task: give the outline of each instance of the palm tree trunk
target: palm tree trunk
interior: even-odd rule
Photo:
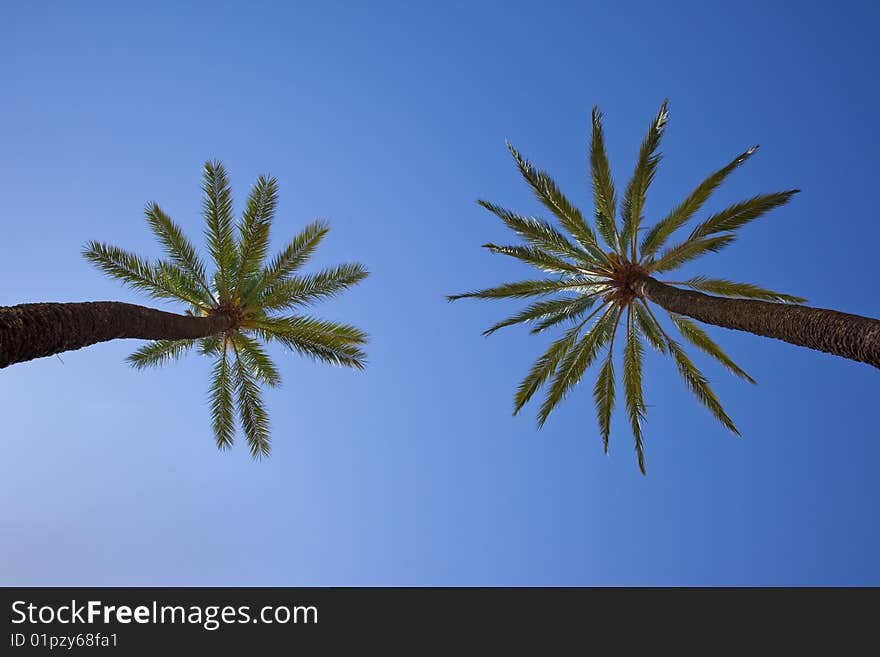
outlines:
[[[880,320],[824,309],[754,300],[720,298],[694,291],[684,290],[664,284],[650,277],[642,277],[633,284],[633,290],[638,294],[656,303],[668,311],[687,316],[702,322],[773,338],[872,365],[880,369]]]
[[[205,337],[224,331],[230,327],[232,319],[223,313],[204,317],[180,315],[131,304],[118,302],[83,302],[79,303],[34,303],[0,308],[0,368],[16,363],[80,348],[96,343],[120,338],[159,339],[173,340]]]

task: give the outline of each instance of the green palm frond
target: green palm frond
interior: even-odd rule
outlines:
[[[227,173],[223,164],[218,161],[210,161],[205,163],[203,170],[203,212],[206,222],[206,235],[211,257],[217,267],[218,294],[222,298],[227,298],[232,287],[236,256],[233,234],[232,197]]]
[[[577,241],[583,248],[595,258],[600,261],[605,260],[605,254],[599,246],[596,239],[596,235],[583,218],[580,212],[562,193],[555,182],[546,172],[537,170],[508,142],[507,146],[512,155],[521,174],[527,182],[538,199],[543,204],[555,215],[562,225]]]
[[[231,447],[234,441],[235,427],[234,421],[233,388],[232,373],[225,350],[222,350],[215,363],[212,378],[210,394],[210,401],[212,417],[212,425],[217,445],[221,450]]]
[[[163,340],[153,341],[139,348],[126,359],[135,369],[143,369],[149,367],[160,367],[171,361],[179,358],[187,351],[196,345],[196,340],[187,339],[183,340]]]
[[[514,416],[516,415],[535,393],[554,373],[559,363],[565,356],[577,340],[579,334],[587,320],[585,320],[578,325],[569,329],[563,337],[553,342],[546,351],[535,363],[526,376],[519,384],[515,396]]]
[[[205,338],[202,338],[197,341],[199,354],[207,356],[215,356],[221,354],[224,347],[224,335],[213,335]]]
[[[670,285],[679,285],[703,292],[722,296],[761,300],[784,303],[805,303],[807,299],[791,295],[780,293],[747,283],[738,283],[723,279],[711,279],[704,276],[695,276],[685,281],[677,282],[665,282]]]
[[[741,435],[731,419],[727,416],[714,392],[710,388],[708,382],[688,357],[682,348],[673,340],[668,340],[668,350],[673,356],[680,374],[687,386],[695,395],[710,411],[715,417],[731,431],[738,436]]]
[[[252,457],[261,458],[270,455],[270,440],[268,416],[262,401],[260,387],[254,374],[248,367],[243,360],[240,353],[236,350],[234,378],[239,418]]]
[[[582,301],[582,297],[562,297],[556,299],[544,300],[532,303],[526,309],[495,324],[482,333],[487,336],[503,328],[518,324],[538,321],[563,315],[574,317],[578,304]],[[595,302],[595,297],[590,297],[588,301]]]
[[[186,291],[174,287],[170,277],[157,274],[156,268],[148,261],[136,255],[113,246],[93,241],[87,244],[83,252],[83,256],[105,274],[126,284],[137,291],[143,292],[156,299],[175,299],[193,303],[200,303],[200,301],[189,298]]]
[[[261,386],[280,386],[281,376],[263,342],[274,342],[297,353],[325,363],[364,369],[366,334],[352,325],[300,316],[278,317],[274,313],[330,299],[364,279],[369,274],[362,264],[345,264],[328,267],[315,273],[296,273],[307,261],[329,230],[325,222],[317,221],[306,226],[266,265],[270,230],[279,198],[276,178],[263,175],[254,183],[239,222],[233,226],[231,189],[226,171],[221,162],[213,161],[204,164],[202,183],[205,235],[213,266],[210,273],[183,231],[156,202],[145,206],[146,221],[168,256],[157,263],[116,247],[93,241],[84,246],[83,256],[106,274],[157,299],[183,301],[195,334],[215,322],[202,322],[202,318],[224,314],[229,320],[224,331],[196,339],[151,341],[127,358],[136,369],[162,365],[192,350],[214,360],[209,395],[213,432],[219,449],[231,447],[236,434],[235,407],[252,455],[257,458],[270,454],[269,418],[261,400]]]
[[[583,262],[588,262],[592,260],[591,256],[548,223],[537,218],[521,216],[497,205],[478,199],[478,204],[488,210],[503,221],[505,225],[533,246],[546,250],[555,255]]]
[[[329,230],[328,226],[322,221],[316,221],[309,224],[279,253],[275,256],[243,298],[245,305],[265,289],[275,286],[307,262]]]
[[[303,276],[295,276],[282,280],[264,291],[259,300],[259,306],[263,311],[289,309],[300,306],[306,306],[317,301],[331,298],[369,276],[366,268],[359,264],[343,264],[317,273]]]
[[[610,424],[615,404],[615,378],[613,358],[613,343],[609,345],[605,360],[599,370],[593,390],[593,396],[604,450],[607,454],[610,438]]]
[[[277,206],[277,180],[273,177],[260,176],[252,189],[239,225],[238,260],[238,269],[235,280],[234,295],[240,295],[243,282],[257,273],[266,257],[268,251],[270,226]]]
[[[784,205],[796,194],[800,191],[796,189],[778,193],[759,195],[745,201],[735,204],[712,216],[695,228],[690,235],[691,240],[719,233],[734,231],[746,224],[775,208]]]
[[[188,273],[179,268],[176,264],[166,261],[159,261],[153,267],[153,275],[156,282],[164,289],[169,290],[173,293],[173,297],[187,302],[193,307],[200,311],[209,309],[217,305],[210,291]]]
[[[499,246],[488,242],[482,246],[493,253],[509,256],[536,267],[548,273],[565,274],[582,274],[583,269],[534,246]]]
[[[599,349],[610,340],[620,316],[620,311],[613,307],[608,307],[587,333],[576,344],[571,347],[556,369],[552,383],[546,394],[545,399],[538,414],[538,427],[543,426],[552,411],[558,404],[581,379],[585,371],[594,360]]]
[[[215,300],[207,282],[205,266],[201,261],[194,247],[184,234],[182,230],[161,208],[156,202],[147,205],[144,212],[148,224],[157,238],[162,244],[171,261],[191,278],[199,289],[200,294],[207,303],[213,304]]]
[[[594,292],[596,287],[603,284],[587,277],[574,279],[545,279],[531,280],[508,283],[492,288],[448,296],[448,300],[452,301],[464,298],[503,299],[504,298],[525,298],[535,296],[548,295],[560,292]]]
[[[755,385],[756,381],[734,363],[723,351],[703,330],[692,321],[682,316],[672,313],[668,313],[672,321],[676,326],[683,337],[696,347],[715,359],[734,374]]]
[[[634,319],[641,333],[646,339],[656,350],[662,354],[667,354],[666,342],[662,328],[652,314],[644,301],[640,299],[638,302],[632,304],[631,307],[634,313]]]
[[[638,462],[642,474],[646,474],[643,449],[642,424],[646,412],[646,408],[643,397],[642,378],[642,364],[644,352],[632,311],[632,304],[628,310],[628,322],[623,359],[623,381],[626,406],[634,438]]]
[[[756,145],[738,156],[726,166],[711,175],[701,182],[687,198],[662,220],[656,223],[647,234],[641,244],[641,255],[643,259],[654,254],[676,230],[688,221],[699,210],[712,194],[734,170],[744,163],[760,147]]]
[[[621,243],[616,223],[616,201],[614,185],[605,149],[602,121],[602,114],[597,106],[592,109],[592,131],[590,147],[590,163],[595,209],[594,215],[596,223],[597,231],[607,246],[613,250],[617,249]]]
[[[677,245],[666,250],[657,260],[650,262],[648,266],[651,271],[660,272],[673,270],[694,259],[711,252],[718,252],[736,240],[736,234],[725,234],[720,236],[691,238]]]
[[[578,297],[565,308],[554,313],[549,314],[535,324],[530,331],[533,334],[538,334],[552,327],[564,322],[574,321],[578,319],[586,312],[591,309],[604,293],[604,289]]]
[[[641,145],[638,160],[633,174],[625,189],[624,195],[621,202],[621,212],[623,224],[621,232],[621,250],[625,252],[629,248],[631,241],[632,259],[636,260],[636,243],[646,197],[646,192],[654,177],[661,155],[657,152],[663,132],[668,121],[667,101],[664,101],[657,115],[650,125],[648,132]]]
[[[281,377],[275,365],[259,341],[239,331],[232,339],[238,357],[253,375],[262,383],[271,387],[277,387],[281,382]]]
[[[175,296],[160,286],[155,277],[155,273],[151,264],[138,256],[113,246],[90,241],[83,250],[82,255],[90,262],[107,275],[121,281],[136,290],[146,292],[152,296],[159,296],[159,298],[171,298]]]
[[[303,316],[293,316],[277,318],[265,318],[253,320],[252,328],[267,341],[276,341],[298,353],[329,364],[364,369],[366,356],[360,347],[366,343],[367,337],[364,332],[351,325]]]

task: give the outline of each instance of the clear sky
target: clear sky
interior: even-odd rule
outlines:
[[[612,170],[622,186],[650,119],[668,96],[671,116],[646,212],[651,221],[674,205],[704,176],[756,142],[763,147],[723,188],[708,210],[762,192],[801,188],[794,202],[747,227],[737,245],[692,269],[806,296],[813,305],[879,317],[875,256],[880,233],[876,207],[877,93],[876,3],[763,3],[625,2],[371,3],[3,3],[0,7],[0,199],[0,305],[42,301],[117,300],[153,304],[95,271],[79,255],[84,242],[95,238],[158,257],[141,210],[155,199],[202,245],[199,180],[203,160],[222,158],[231,174],[238,206],[259,173],[277,175],[281,192],[275,246],[315,217],[327,218],[333,228],[312,266],[355,260],[367,264],[373,275],[345,296],[318,307],[317,314],[356,323],[372,335],[366,372],[333,369],[277,353],[285,382],[267,395],[273,426],[273,456],[252,462],[242,440],[227,454],[215,449],[206,401],[210,362],[195,356],[163,370],[135,373],[123,360],[139,343],[119,340],[0,371],[0,584],[353,585],[880,584],[878,370],[769,339],[709,327],[709,331],[759,383],[753,387],[695,354],[744,436],[734,439],[689,395],[669,362],[647,355],[647,478],[639,474],[624,416],[616,416],[609,457],[602,454],[589,383],[578,388],[539,432],[533,404],[512,418],[514,386],[552,338],[513,328],[484,339],[480,331],[523,304],[444,300],[446,294],[531,276],[528,268],[480,249],[483,242],[511,240],[502,225],[473,201],[485,197],[527,214],[542,212],[509,161],[505,138],[554,176],[572,199],[589,209],[586,145],[592,104],[604,109]]]

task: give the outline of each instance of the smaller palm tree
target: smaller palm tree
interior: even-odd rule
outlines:
[[[750,284],[697,276],[681,282],[657,281],[653,276],[670,272],[702,255],[719,251],[736,240],[736,231],[767,212],[788,202],[798,190],[760,195],[727,208],[703,221],[681,242],[660,252],[669,238],[698,212],[714,190],[758,149],[750,148],[704,180],[683,202],[641,236],[646,193],[661,157],[657,149],[669,116],[664,102],[641,146],[636,168],[622,195],[618,221],[614,186],[605,150],[601,112],[593,109],[590,154],[594,200],[595,231],[545,172],[536,169],[508,143],[517,167],[537,198],[556,216],[565,232],[542,220],[520,215],[484,200],[477,202],[499,218],[526,243],[512,246],[484,245],[490,252],[515,258],[552,275],[548,278],[522,281],[448,297],[451,301],[466,297],[488,299],[546,297],[484,331],[486,335],[515,324],[532,323],[532,334],[568,323],[563,336],[553,342],[520,383],[515,396],[514,415],[546,384],[546,393],[537,418],[540,427],[606,349],[592,389],[604,448],[608,452],[612,413],[616,402],[614,351],[618,328],[623,327],[622,385],[640,471],[645,474],[642,425],[647,408],[643,397],[642,368],[645,342],[673,359],[684,383],[723,425],[739,436],[739,432],[705,379],[681,346],[660,323],[648,301],[661,305],[684,340],[712,357],[733,374],[755,383],[686,313],[704,321],[760,333],[739,318],[726,324],[700,309],[710,303],[759,304],[755,306],[737,306],[728,314],[766,316],[806,300]],[[776,325],[813,323],[826,317],[841,326],[866,319],[823,310],[802,309],[812,314]],[[820,349],[816,339],[800,342],[779,331],[761,333]],[[732,298],[723,300],[682,290],[677,285]],[[862,344],[856,340],[840,340],[849,344]]]
[[[210,274],[179,226],[155,203],[148,204],[145,211],[147,222],[169,257],[155,264],[119,248],[90,241],[83,255],[104,273],[158,299],[176,300],[187,304],[187,316],[218,319],[220,328],[209,329],[204,337],[155,340],[134,352],[127,360],[137,369],[163,365],[194,349],[213,360],[210,400],[216,444],[221,450],[232,446],[235,433],[234,408],[253,457],[261,457],[270,454],[269,418],[261,398],[261,385],[276,387],[282,381],[278,370],[265,349],[265,343],[274,343],[321,362],[360,369],[364,368],[366,334],[354,326],[290,312],[331,297],[364,279],[368,273],[361,264],[344,264],[312,274],[297,274],[328,232],[328,226],[320,221],[309,224],[275,257],[267,261],[271,225],[277,204],[277,180],[273,177],[260,177],[252,189],[236,231],[232,215],[232,196],[226,172],[221,162],[205,163],[203,184],[207,242],[215,270]]]

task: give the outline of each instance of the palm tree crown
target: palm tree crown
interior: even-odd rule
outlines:
[[[542,204],[559,220],[562,230],[541,219],[522,216],[484,200],[478,201],[526,242],[513,246],[484,245],[490,252],[510,256],[549,273],[550,277],[504,284],[496,287],[450,296],[450,300],[468,297],[488,299],[546,297],[484,331],[487,335],[507,326],[533,321],[532,334],[565,323],[570,324],[561,337],[553,342],[520,383],[515,396],[514,415],[547,383],[545,398],[537,416],[541,427],[557,404],[571,391],[605,347],[593,392],[604,448],[607,453],[615,394],[614,346],[618,328],[623,328],[622,380],[626,410],[633,432],[639,467],[645,473],[642,426],[646,410],[642,388],[644,342],[673,359],[685,384],[722,424],[738,435],[738,431],[707,382],[680,345],[663,327],[646,299],[637,292],[634,283],[641,278],[669,272],[706,253],[719,251],[734,242],[737,230],[772,209],[787,203],[797,190],[755,196],[712,215],[697,225],[682,242],[666,247],[667,240],[699,211],[714,190],[758,149],[755,145],[701,182],[688,197],[646,232],[642,229],[645,198],[660,159],[658,148],[668,117],[665,101],[642,142],[635,170],[621,197],[618,220],[616,193],[605,151],[601,112],[593,108],[590,154],[595,230],[546,173],[535,168],[508,143],[517,168]],[[806,300],[749,284],[698,276],[680,282],[664,282],[722,296],[793,303]],[[725,368],[748,381],[755,382],[723,352],[694,321],[680,315],[668,313],[672,323],[686,341],[719,361]]]
[[[127,360],[137,369],[163,365],[194,348],[214,360],[210,397],[214,433],[219,449],[231,447],[235,435],[234,406],[253,457],[270,454],[269,418],[261,399],[261,385],[279,386],[280,374],[264,348],[265,342],[276,342],[293,351],[322,362],[362,369],[366,358],[361,348],[366,342],[367,334],[353,326],[289,312],[333,296],[367,277],[367,271],[361,264],[345,264],[307,275],[295,273],[307,261],[327,233],[329,227],[320,221],[309,224],[279,253],[267,263],[270,227],[277,203],[277,179],[261,176],[253,186],[240,220],[234,226],[231,193],[227,174],[221,162],[206,162],[203,177],[203,208],[209,252],[215,269],[210,275],[195,249],[175,222],[154,202],[145,208],[146,220],[168,257],[155,263],[113,246],[90,241],[83,255],[106,274],[156,298],[181,301],[188,305],[187,314],[206,316],[222,314],[229,318],[229,329],[206,338],[153,341],[134,352]]]

